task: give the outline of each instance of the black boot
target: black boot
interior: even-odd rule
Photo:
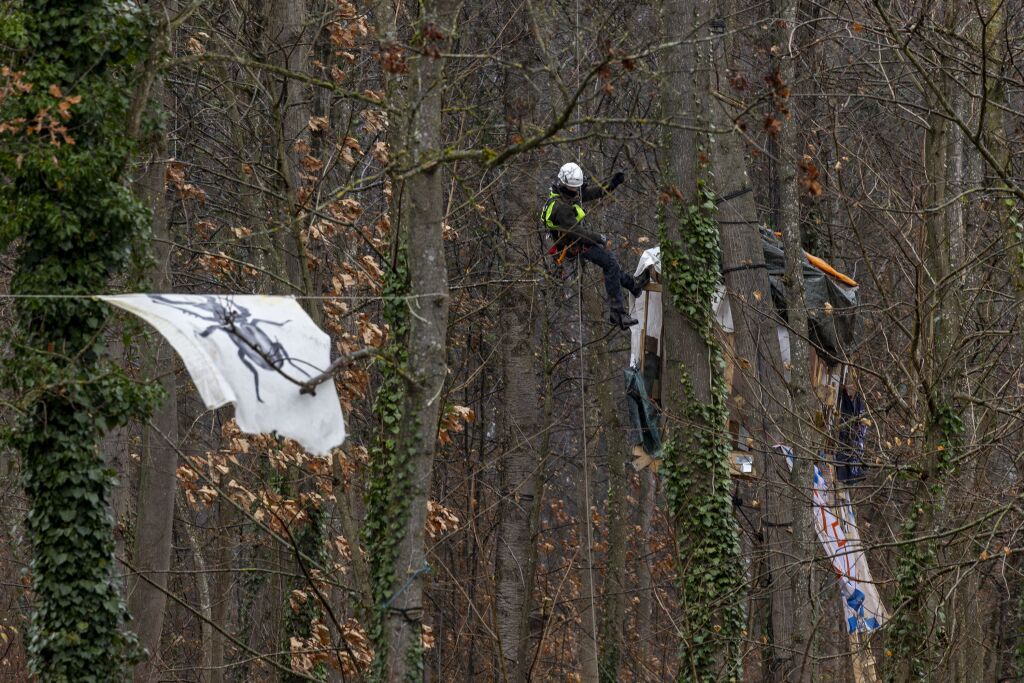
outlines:
[[[650,269],[644,269],[641,274],[642,275],[633,278],[633,286],[629,290],[635,298],[640,298],[642,295],[645,287],[650,281]]]
[[[638,324],[639,321],[629,316],[624,310],[614,308],[610,310],[610,322],[624,330],[629,328],[630,326]]]

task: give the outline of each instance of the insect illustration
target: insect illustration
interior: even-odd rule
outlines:
[[[263,328],[267,326],[283,327],[292,321],[277,322],[254,318],[249,310],[226,297],[207,295],[198,300],[177,300],[161,295],[148,294],[148,298],[154,302],[171,307],[183,313],[212,323],[198,335],[204,338],[218,331],[226,333],[237,349],[237,354],[243,365],[252,373],[257,400],[262,403],[259,384],[259,369],[278,372],[284,376],[283,369],[286,363],[308,378],[310,374],[297,365],[301,363],[314,368],[310,363],[290,357],[283,345]]]

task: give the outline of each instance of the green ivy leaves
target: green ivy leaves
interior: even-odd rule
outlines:
[[[680,423],[689,427],[675,429],[665,447],[663,483],[668,506],[679,531],[680,602],[683,614],[679,622],[681,630],[680,681],[739,680],[741,672],[740,648],[743,636],[744,620],[740,592],[743,584],[738,533],[733,515],[728,461],[729,451],[727,388],[721,370],[724,364],[721,348],[714,336],[714,319],[711,304],[719,278],[720,243],[718,227],[714,219],[715,203],[712,193],[700,182],[693,204],[673,203],[659,212],[659,231],[661,242],[662,274],[676,308],[684,313],[708,346],[712,370],[710,400],[701,402],[695,394],[692,378],[684,365],[679,368],[685,398],[683,405],[670,408],[681,413]],[[674,220],[678,226],[675,236],[670,236],[666,221]]]
[[[917,501],[901,528],[901,546],[894,577],[896,589],[893,599],[896,609],[886,631],[885,680],[890,681],[903,680],[908,676],[914,680],[927,680],[933,663],[927,659],[928,644],[936,637],[944,637],[944,632],[932,633],[931,621],[921,618],[922,613],[931,612],[933,608],[928,605],[930,574],[935,568],[938,560],[936,539],[917,540],[920,534],[930,535],[933,531],[926,522],[934,518],[944,494],[944,480],[954,467],[954,455],[965,426],[958,412],[949,405],[930,400],[929,405],[931,412],[927,432],[932,436],[928,441],[936,446],[934,451],[926,456],[935,458],[935,476],[928,486],[926,499]]]
[[[407,300],[411,287],[405,248],[398,249],[395,267],[387,272],[384,289],[384,318],[389,327],[387,362],[382,368],[382,380],[374,401],[374,411],[381,423],[377,442],[371,453],[366,499],[367,509],[363,531],[373,592],[374,614],[370,615],[368,634],[374,645],[375,655],[371,678],[374,682],[390,680],[385,666],[388,644],[383,632],[385,622],[398,580],[395,568],[399,545],[409,522],[414,462],[414,451],[404,447],[403,430],[415,430],[415,425],[405,424],[410,419],[404,413],[404,401],[407,389],[404,379],[410,375],[407,348],[410,321]],[[422,655],[415,650],[419,647],[418,641],[407,655],[410,662],[422,668]]]
[[[3,383],[19,401],[19,417],[0,437],[20,453],[24,487],[32,502],[26,525],[33,542],[31,584],[34,612],[28,640],[31,671],[43,681],[104,682],[123,679],[126,667],[142,654],[133,634],[125,629],[126,613],[115,579],[113,524],[108,495],[115,479],[98,447],[106,431],[147,415],[155,404],[158,390],[134,382],[105,357],[106,305],[85,299],[26,299],[18,302],[10,355],[0,362]],[[75,3],[40,0],[26,12],[16,1],[13,14],[0,22],[0,33],[14,36],[21,49],[11,65],[32,88],[6,98],[0,108],[0,121],[43,121],[39,131],[22,127],[0,138],[0,246],[19,240],[12,292],[24,294],[80,294],[106,291],[112,275],[125,272],[147,232],[147,214],[123,184],[122,172],[133,145],[125,134],[131,90],[128,79],[145,47],[146,26],[143,15],[126,3],[98,0]]]

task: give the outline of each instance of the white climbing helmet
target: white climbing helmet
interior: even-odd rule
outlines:
[[[581,187],[584,183],[584,177],[582,169],[576,163],[570,162],[563,165],[558,172],[558,181],[564,186],[575,189]]]

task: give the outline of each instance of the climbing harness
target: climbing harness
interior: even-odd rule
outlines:
[[[556,244],[549,249],[548,253],[553,256],[556,265],[561,266],[567,257],[573,259],[577,259],[585,251],[585,247],[578,244],[570,244],[559,250]]]
[[[556,201],[560,196],[557,192],[551,191],[542,211],[542,221],[549,230],[554,231],[559,231],[559,227],[551,221],[551,215]],[[586,214],[584,210],[580,204],[574,202],[573,207],[576,213],[576,223],[582,221]]]
[[[577,258],[582,252],[584,250],[577,245],[567,245],[559,251],[557,246],[552,246],[549,250],[548,254],[555,256],[555,263],[558,265],[562,265],[567,256],[574,258]]]
[[[559,197],[558,193],[551,191],[541,212],[541,220],[544,227],[554,241],[546,253],[551,256],[555,266],[548,271],[554,276],[561,280],[566,281],[579,272],[578,257],[586,248],[577,241],[565,245],[560,248],[557,241],[560,231],[557,225],[552,221],[551,217],[555,204]],[[585,212],[579,204],[573,204],[576,214],[576,221],[577,225],[586,216]],[[566,264],[567,259],[574,263],[574,268],[569,268]]]
[[[559,196],[557,192],[551,191],[541,213],[541,219],[543,224],[555,241],[555,245],[549,250],[549,254],[553,255],[558,253],[557,243],[561,236],[561,229],[553,221],[551,216]],[[567,255],[571,255],[575,256],[579,251],[579,245],[575,242],[562,249],[560,254],[556,258],[556,262],[560,265]],[[580,204],[574,202],[573,207],[575,209],[577,226],[582,221],[586,214],[584,210]],[[574,253],[569,252],[574,246],[578,250]]]

